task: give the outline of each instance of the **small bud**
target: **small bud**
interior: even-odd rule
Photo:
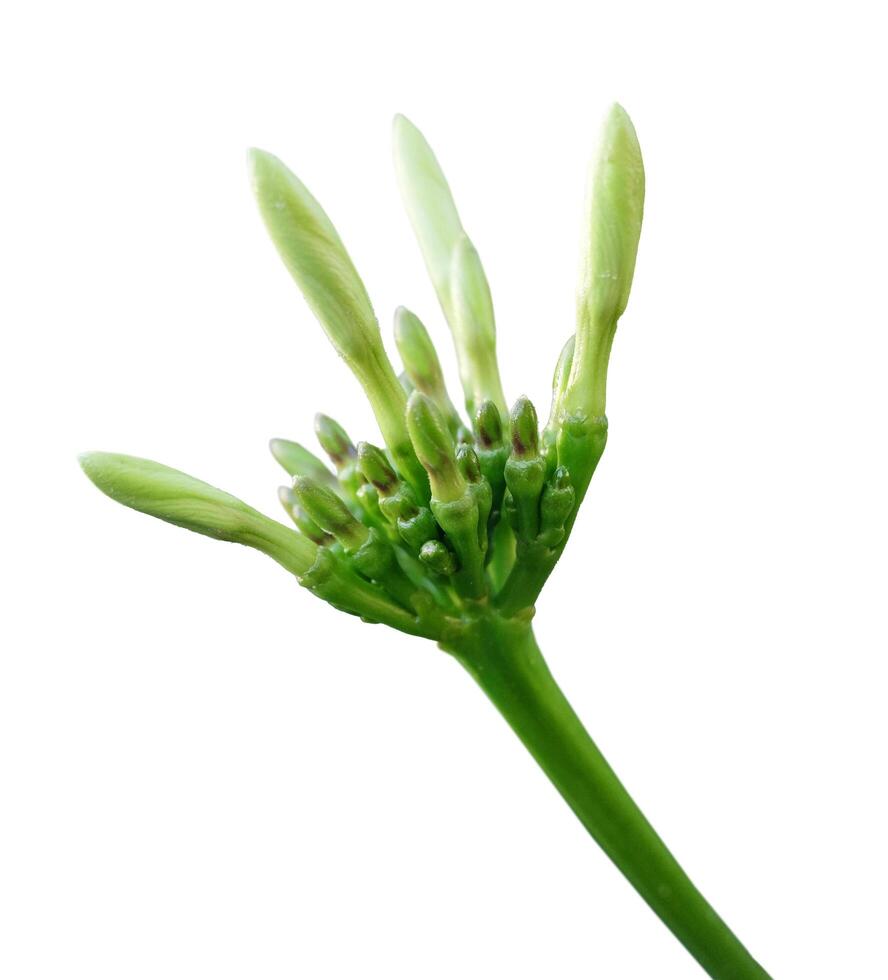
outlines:
[[[320,547],[333,543],[334,538],[312,521],[300,506],[292,488],[281,486],[278,490],[279,499],[284,509],[299,531]]]
[[[533,542],[539,531],[539,509],[540,497],[545,479],[546,463],[539,453],[539,439],[537,415],[533,405],[527,398],[522,396],[516,402],[511,415],[512,452],[505,464],[504,471],[505,481],[513,499],[517,518],[516,534],[520,542],[527,544]]]
[[[456,559],[453,553],[439,540],[428,540],[422,546],[419,553],[420,560],[435,573],[442,576],[448,576],[454,573],[456,569]]]
[[[533,405],[527,397],[521,396],[515,403],[513,407],[510,420],[513,455],[519,458],[525,458],[537,456],[539,452],[539,434],[537,414]]]
[[[269,444],[270,451],[274,457],[290,476],[305,476],[332,488],[336,486],[337,482],[336,478],[322,462],[308,450],[298,443],[283,439],[272,439]]]
[[[437,403],[446,419],[452,434],[456,435],[461,425],[459,417],[448,394],[437,353],[425,327],[416,315],[402,306],[396,310],[394,329],[396,343],[411,383],[410,392],[417,390],[427,395]]]
[[[293,487],[293,492],[299,504],[311,520],[324,530],[333,535],[347,551],[354,551],[365,542],[369,534],[368,529],[355,518],[344,503],[335,493],[305,477],[295,477]]]
[[[540,503],[540,540],[549,547],[554,547],[563,541],[565,533],[565,525],[573,510],[576,496],[567,469],[562,466],[558,466],[543,491]]]
[[[470,483],[477,483],[481,481],[482,475],[477,454],[471,446],[463,444],[458,447],[456,453],[456,458],[459,469],[465,479]]]
[[[86,475],[103,493],[130,508],[210,537],[253,547],[267,554],[297,576],[305,574],[315,561],[317,550],[316,545],[294,530],[268,518],[231,495],[174,469],[152,461],[119,454],[93,452],[81,455],[80,463]]]
[[[357,448],[358,466],[365,479],[370,483],[384,496],[390,495],[398,485],[399,481],[384,452],[380,449],[366,442],[360,442]]]
[[[336,421],[321,413],[315,415],[315,432],[319,443],[338,469],[344,466],[347,461],[356,456],[356,449],[346,432]]]
[[[480,405],[475,415],[474,424],[475,432],[480,446],[486,449],[497,449],[502,445],[503,437],[502,419],[499,409],[491,400],[484,400]]]
[[[505,488],[504,477],[504,466],[509,454],[509,447],[504,444],[502,419],[499,411],[492,401],[485,400],[480,406],[475,416],[474,423],[476,438],[476,452],[482,472],[492,490],[492,505],[495,510],[499,509]]]
[[[417,456],[429,475],[433,498],[443,501],[455,500],[465,492],[465,483],[456,465],[453,440],[438,408],[432,400],[419,392],[414,392],[410,397],[407,409],[407,426]]]
[[[437,353],[426,329],[418,317],[403,306],[396,310],[394,320],[394,333],[396,344],[407,373],[416,389],[438,400],[445,388],[443,375]]]

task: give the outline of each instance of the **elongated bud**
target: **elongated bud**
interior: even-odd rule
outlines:
[[[547,431],[554,431],[557,427],[561,404],[567,387],[572,365],[575,348],[575,335],[571,335],[565,344],[558,358],[552,380],[552,396],[549,419],[546,426]]]
[[[406,373],[412,384],[411,390],[418,390],[432,398],[441,409],[453,434],[457,433],[461,425],[459,416],[448,394],[437,352],[425,327],[415,314],[403,307],[399,307],[395,312],[394,329],[396,344],[405,367]]]
[[[302,576],[313,565],[317,552],[316,546],[299,533],[268,518],[233,496],[181,472],[155,462],[127,455],[93,452],[81,455],[80,463],[87,476],[106,495],[130,508],[210,537],[246,545],[264,552],[297,576]]]
[[[493,499],[493,492],[490,484],[484,477],[478,456],[473,448],[467,445],[460,445],[457,450],[457,464],[463,476],[467,482],[467,490],[474,500],[478,510],[478,543],[483,556],[486,556],[488,545],[488,521],[492,509]]]
[[[369,530],[353,516],[343,501],[334,493],[328,489],[305,477],[295,477],[293,487],[293,492],[299,504],[311,520],[338,540],[347,551],[354,551],[367,541]]]
[[[457,565],[455,556],[440,540],[428,540],[422,546],[419,553],[419,558],[436,574],[446,576],[453,574]]]
[[[460,371],[470,416],[483,398],[492,398],[505,414],[506,408],[496,364],[494,324],[488,285],[477,254],[466,236],[447,181],[431,148],[419,130],[406,117],[395,116],[393,128],[393,143],[395,170],[406,209],[444,313],[453,333],[460,365]]]
[[[587,210],[577,302],[576,348],[565,400],[565,408],[572,413],[595,417],[603,416],[605,411],[607,365],[617,322],[627,305],[633,278],[643,213],[645,186],[644,168],[635,128],[622,106],[614,105],[604,124],[598,155],[591,168],[587,193]]]
[[[417,456],[428,474],[433,497],[441,501],[451,501],[461,496],[465,490],[465,482],[456,465],[454,443],[440,411],[431,399],[419,392],[414,392],[410,397],[407,409],[407,425]]]
[[[365,361],[381,344],[377,321],[367,292],[334,226],[320,205],[298,178],[276,156],[254,148],[248,157],[255,196],[266,227],[284,263],[339,354],[351,365]]]
[[[299,531],[316,544],[320,546],[326,546],[332,543],[334,538],[312,521],[299,505],[298,501],[291,487],[280,486],[278,490],[279,499],[285,511]]]
[[[395,489],[399,483],[397,475],[392,468],[384,452],[380,449],[366,442],[360,442],[357,449],[358,461],[358,466],[365,479],[370,483],[384,496],[390,495]]]
[[[337,483],[336,477],[331,473],[324,463],[299,443],[277,438],[270,441],[269,446],[271,452],[274,457],[290,476],[306,476],[326,486],[333,488]]]
[[[468,237],[464,235],[456,242],[452,258],[451,273],[451,285],[453,317],[452,326],[458,359],[461,381],[470,418],[483,400],[490,399],[505,413],[506,407],[496,355],[495,321],[489,286],[477,252]]]
[[[432,150],[420,131],[402,115],[396,115],[393,122],[393,153],[396,175],[406,210],[420,247],[428,272],[448,321],[451,321],[450,267],[454,246],[464,231],[448,183]]]
[[[513,455],[520,459],[537,456],[539,452],[539,434],[537,413],[531,401],[525,396],[520,396],[513,407],[510,420]]]
[[[334,347],[350,368],[364,389],[385,440],[404,476],[421,491],[425,486],[425,477],[412,451],[404,423],[406,397],[384,349],[377,321],[365,288],[333,225],[320,205],[300,181],[274,156],[259,150],[251,150],[249,156],[254,192],[267,229],[285,264]]]

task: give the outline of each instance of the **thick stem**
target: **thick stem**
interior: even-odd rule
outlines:
[[[480,619],[442,645],[457,657],[492,701],[596,841],[643,898],[703,968],[714,980],[768,980],[768,976],[698,891],[640,811],[593,742],[553,678],[537,646],[529,623],[490,617]]]

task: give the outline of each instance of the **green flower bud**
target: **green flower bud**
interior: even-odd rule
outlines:
[[[454,246],[464,231],[447,181],[431,148],[419,130],[402,115],[397,115],[393,122],[393,151],[396,174],[405,207],[420,247],[428,272],[448,321],[452,323],[450,280],[451,262]]]
[[[356,449],[345,430],[333,419],[321,413],[316,413],[314,421],[315,431],[318,441],[338,470],[356,456]],[[296,475],[311,475],[309,474],[292,474]]]
[[[474,419],[476,442],[475,448],[481,470],[492,490],[492,505],[494,510],[499,510],[505,489],[504,470],[505,463],[509,455],[509,447],[504,443],[502,419],[499,411],[492,401],[486,400],[479,407]]]
[[[536,411],[530,400],[522,396],[516,402],[511,415],[512,452],[504,467],[505,480],[514,504],[514,514],[517,518],[515,529],[519,542],[527,544],[535,539],[539,531],[539,502],[545,478],[546,463],[539,453],[539,437]]]
[[[334,538],[312,521],[300,506],[296,496],[290,487],[280,486],[278,490],[279,499],[284,509],[299,531],[319,546],[326,546],[333,543]]]
[[[456,454],[456,458],[459,469],[466,481],[473,484],[480,482],[483,478],[477,454],[471,446],[464,444],[457,447]]]
[[[503,432],[501,412],[491,400],[484,400],[479,406],[474,419],[475,433],[480,447],[485,450],[498,449],[503,445]]]
[[[510,420],[513,455],[519,459],[537,456],[539,452],[539,434],[537,414],[532,402],[525,396],[520,396],[513,407]]]
[[[402,306],[395,312],[394,329],[396,343],[408,376],[412,383],[411,390],[418,390],[432,398],[438,405],[445,417],[452,433],[456,435],[461,425],[458,414],[449,397],[437,353],[425,327],[416,315]]]
[[[417,456],[428,474],[433,498],[444,502],[458,499],[465,491],[465,482],[456,465],[454,443],[440,411],[431,399],[417,391],[410,396],[407,408],[407,426]]]
[[[384,496],[389,496],[394,492],[399,483],[398,477],[391,466],[388,459],[382,450],[366,442],[360,442],[357,449],[358,465],[360,471],[366,480],[370,483]]]
[[[457,565],[455,556],[440,540],[428,540],[422,546],[419,553],[420,560],[434,573],[443,576],[448,576],[454,573]]]
[[[337,484],[337,479],[321,461],[308,450],[298,443],[283,439],[272,439],[269,444],[270,452],[290,476],[305,476],[333,489]]]
[[[466,236],[447,181],[431,148],[419,130],[401,115],[395,117],[393,128],[394,163],[402,197],[440,303],[454,336],[465,395],[470,416],[482,398],[492,398],[505,414],[506,408],[496,362],[494,320],[488,285],[477,254]]]
[[[605,412],[607,366],[617,322],[627,305],[633,279],[644,206],[645,178],[642,158],[635,130],[625,110],[614,104],[605,122],[598,155],[592,166],[588,183],[586,230],[577,301],[577,323],[576,348],[564,402],[566,412],[591,418],[602,417]]]
[[[377,321],[365,288],[333,225],[319,204],[300,181],[274,156],[259,150],[251,150],[249,158],[255,194],[268,231],[284,262],[334,346],[364,388],[384,438],[405,477],[422,490],[426,478],[414,456],[404,424],[406,397],[384,349]]]
[[[543,490],[540,503],[540,541],[550,547],[554,547],[561,543],[565,535],[565,525],[573,510],[576,495],[566,468],[560,465],[555,471]]]
[[[317,552],[316,545],[300,534],[268,518],[233,496],[181,472],[152,461],[119,454],[92,452],[80,456],[80,463],[87,476],[106,495],[130,508],[210,537],[242,544],[261,550],[300,578],[313,565]]]
[[[369,533],[367,528],[354,517],[344,502],[334,493],[328,489],[305,477],[295,477],[293,487],[293,492],[299,504],[311,520],[324,530],[333,535],[348,552],[354,551],[366,541]]]
[[[477,252],[467,236],[462,235],[455,244],[451,268],[451,302],[453,313],[452,327],[457,352],[460,374],[468,412],[471,417],[483,400],[490,399],[505,413],[506,407],[496,355],[495,321],[489,286]]]

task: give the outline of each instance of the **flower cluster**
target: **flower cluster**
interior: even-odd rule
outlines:
[[[606,440],[605,383],[611,344],[631,286],[643,210],[644,172],[634,129],[622,107],[614,106],[606,120],[599,155],[591,170],[576,324],[555,369],[550,415],[541,430],[534,404],[522,396],[508,409],[497,363],[493,302],[480,258],[464,229],[439,162],[421,133],[401,115],[394,122],[394,160],[404,202],[455,344],[466,412],[462,416],[448,393],[435,347],[421,319],[404,307],[394,313],[394,339],[404,367],[399,374],[389,360],[367,291],[329,218],[308,190],[276,157],[256,149],[249,154],[253,184],[262,217],[285,264],[335,348],[364,388],[382,437],[382,445],[353,441],[333,418],[316,416],[316,436],[333,469],[299,443],[274,438],[271,452],[293,480],[279,494],[294,529],[273,521],[222,491],[156,463],[120,455],[93,452],[82,457],[82,467],[99,488],[125,505],[207,535],[259,548],[297,576],[303,586],[344,611],[443,643],[466,622],[485,616],[530,619],[537,596],[561,554]]]

